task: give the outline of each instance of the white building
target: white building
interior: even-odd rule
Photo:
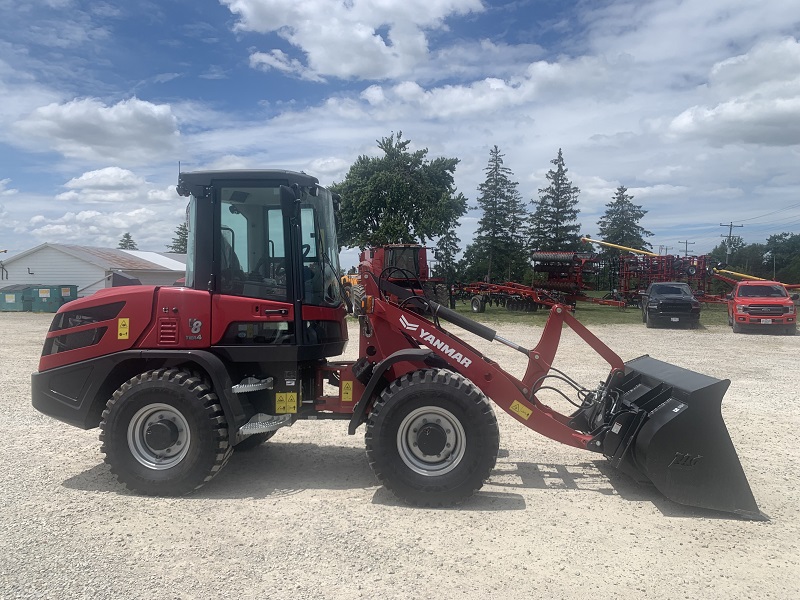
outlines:
[[[78,296],[87,296],[102,288],[139,283],[146,285],[172,285],[185,275],[186,256],[182,254],[153,252],[46,243],[0,261],[0,288],[19,284],[42,285],[78,285]]]

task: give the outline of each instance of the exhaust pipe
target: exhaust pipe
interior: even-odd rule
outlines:
[[[644,356],[625,363],[625,377],[604,400],[601,413],[595,410],[591,418],[602,420],[603,425],[589,444],[590,449],[602,452],[614,466],[641,482],[649,481],[667,498],[682,504],[732,513],[751,520],[769,520],[758,508],[721,413],[722,399],[730,384],[730,380],[720,380]]]

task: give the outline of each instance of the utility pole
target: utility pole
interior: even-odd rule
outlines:
[[[775,253],[774,248],[771,252],[773,260],[773,281],[775,281],[776,277],[775,258]]]
[[[729,232],[728,236],[722,235],[719,237],[727,238],[726,245],[726,264],[728,263],[731,251],[731,245],[732,231],[733,227],[741,227],[745,226],[741,224],[739,225],[735,225],[731,222],[728,224],[720,224],[721,227],[729,227]]]
[[[661,254],[662,248],[664,251],[664,255],[668,254],[668,252],[672,247],[667,246],[663,245],[659,245],[659,254]]]
[[[696,242],[682,241],[677,242],[680,244],[684,244],[685,246],[685,257],[688,257],[688,245],[694,245],[695,243]]]

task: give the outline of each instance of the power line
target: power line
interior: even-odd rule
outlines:
[[[750,221],[754,220],[782,212],[800,206],[800,203],[798,203],[793,205],[767,213],[763,215],[755,217],[744,219],[739,219],[740,222]]]

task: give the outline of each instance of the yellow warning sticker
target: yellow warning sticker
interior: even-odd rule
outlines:
[[[343,402],[353,402],[353,381],[341,381],[341,393]]]
[[[297,394],[293,392],[288,393],[276,393],[276,413],[279,414],[297,413]]]
[[[118,318],[118,339],[129,339],[129,318]]]
[[[532,410],[526,407],[518,401],[515,400],[510,407],[510,410],[521,417],[525,420],[529,419],[532,413]]]

